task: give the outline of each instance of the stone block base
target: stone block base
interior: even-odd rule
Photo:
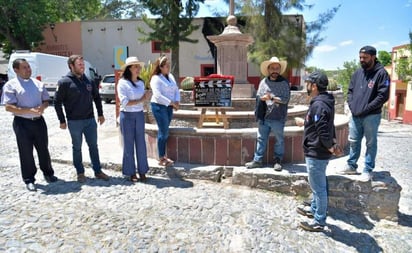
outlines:
[[[401,187],[389,172],[374,172],[373,180],[370,182],[361,182],[357,180],[357,176],[328,175],[328,182],[329,190],[328,203],[329,207],[334,208],[352,213],[367,214],[371,219],[376,220],[384,219],[394,221],[398,221],[398,213]],[[310,187],[307,180],[307,173],[302,173],[290,174],[284,171],[280,173],[274,172],[269,168],[257,169],[252,170],[242,169],[237,169],[233,171],[232,183],[262,189],[274,191],[284,194],[297,196],[308,197],[311,193]]]

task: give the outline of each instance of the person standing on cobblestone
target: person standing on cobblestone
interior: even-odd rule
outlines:
[[[327,209],[328,203],[327,187],[326,168],[332,155],[340,151],[339,147],[336,143],[334,121],[335,109],[334,111],[335,101],[333,95],[327,93],[328,80],[327,76],[323,73],[316,71],[308,76],[306,80],[308,95],[312,98],[304,121],[296,118],[296,124],[300,126],[304,125],[303,147],[307,169],[308,179],[312,192],[312,198],[310,206],[297,206],[297,212],[314,220],[311,222],[301,222],[300,227],[305,230],[313,232],[318,232],[323,231],[326,224]]]
[[[157,144],[159,161],[159,165],[164,166],[172,166],[175,162],[166,156],[166,148],[169,135],[169,128],[173,115],[173,110],[178,110],[180,101],[180,93],[174,77],[170,72],[170,62],[166,56],[161,56],[154,64],[154,68],[150,80],[150,84],[153,94],[151,101],[151,109],[157,123],[158,129]]]
[[[136,174],[136,159],[137,161],[137,169],[139,176],[141,182],[146,181],[146,174],[149,169],[145,138],[145,124],[143,103],[151,98],[151,91],[145,91],[145,85],[143,80],[139,77],[140,71],[144,65],[144,63],[139,61],[137,57],[128,57],[121,69],[123,72],[122,77],[119,81],[117,87],[117,92],[120,102],[120,127],[122,135],[123,145],[122,171],[124,175],[128,176],[133,183],[138,181]]]
[[[84,136],[89,148],[89,153],[94,173],[96,178],[105,180],[109,180],[109,176],[102,172],[99,155],[97,141],[97,126],[93,109],[93,100],[97,110],[99,125],[103,124],[105,120],[102,107],[101,99],[96,85],[87,78],[84,73],[85,69],[84,58],[80,55],[71,55],[68,60],[68,64],[70,71],[67,75],[58,81],[58,87],[55,94],[55,108],[61,129],[69,128],[72,141],[73,164],[76,169],[78,182],[82,183],[86,182],[85,171],[82,160],[82,141]],[[63,109],[63,105],[65,110],[67,118],[67,124]]]
[[[256,104],[256,117],[258,122],[257,145],[253,160],[245,164],[248,169],[259,168],[263,166],[262,162],[269,138],[270,132],[273,132],[275,138],[274,157],[274,171],[281,171],[282,167],[281,163],[284,155],[284,129],[287,118],[287,111],[290,98],[290,88],[288,80],[281,76],[285,71],[287,66],[287,61],[281,61],[276,57],[272,57],[271,59],[263,62],[260,67],[261,73],[266,77],[261,80],[257,93]]]
[[[377,153],[377,134],[381,119],[382,107],[389,98],[390,86],[390,77],[382,64],[376,59],[376,49],[371,46],[365,46],[360,49],[359,54],[360,63],[361,67],[352,75],[348,90],[347,100],[352,115],[349,124],[349,138],[350,148],[349,157],[347,161],[347,165],[342,170],[338,170],[338,174],[357,174],[357,162],[361,153],[361,146],[363,137],[366,137],[366,147],[364,167],[359,181],[370,181],[372,178],[372,171],[375,167],[375,160]]]
[[[16,77],[7,82],[4,87],[3,101],[6,111],[10,112],[15,116],[13,122],[13,127],[16,137],[19,154],[22,177],[28,191],[36,191],[37,187],[34,183],[37,170],[33,154],[33,147],[37,150],[40,168],[44,175],[45,180],[49,183],[55,182],[59,179],[54,175],[54,171],[51,164],[51,160],[48,145],[48,131],[46,123],[42,115],[44,111],[49,105],[49,95],[43,83],[38,80],[31,77],[32,71],[28,62],[24,59],[14,59],[12,65],[13,69],[16,74]]]

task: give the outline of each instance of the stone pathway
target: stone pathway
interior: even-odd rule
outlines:
[[[38,192],[28,192],[21,180],[14,134],[11,129],[11,117],[0,106],[1,141],[0,152],[0,252],[180,252],[366,252],[412,252],[412,189],[409,185],[412,180],[410,153],[412,145],[412,127],[385,122],[379,134],[379,155],[377,160],[378,170],[389,170],[403,188],[401,194],[399,222],[373,221],[364,216],[330,210],[328,220],[328,230],[324,233],[309,233],[298,228],[298,223],[305,219],[294,211],[300,200],[272,192],[233,185],[225,181],[221,183],[152,176],[146,184],[139,183],[133,184],[124,179],[119,171],[105,170],[112,178],[107,182],[95,179],[90,168],[85,169],[89,179],[84,185],[75,182],[75,171],[71,164],[63,163],[52,163],[60,181],[47,185],[39,170],[37,177]],[[53,156],[71,152],[69,140],[60,140],[59,145],[53,143],[51,150]],[[49,127],[49,135],[55,136],[58,131],[53,108],[49,108],[46,116]],[[105,105],[105,111],[109,110],[115,105]],[[100,147],[110,149],[115,147]]]

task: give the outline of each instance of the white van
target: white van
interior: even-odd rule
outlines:
[[[7,73],[9,80],[15,77],[15,73],[12,66],[13,61],[18,58],[22,58],[26,60],[30,65],[32,70],[32,77],[37,79],[43,82],[45,86],[48,91],[51,98],[53,98],[56,90],[58,80],[64,76],[70,71],[67,63],[68,57],[42,53],[37,52],[21,51],[17,51],[12,53],[9,60]],[[98,75],[96,70],[89,62],[85,61],[85,75],[92,81],[98,80]]]

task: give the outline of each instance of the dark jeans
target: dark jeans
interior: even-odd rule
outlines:
[[[46,122],[43,117],[35,120],[27,119],[16,116],[13,121],[13,129],[15,133],[18,147],[21,171],[23,180],[26,184],[35,182],[35,175],[37,171],[33,153],[33,147],[36,149],[38,156],[40,168],[45,176],[50,176],[54,175],[54,171],[52,167],[48,146],[48,134]]]
[[[97,174],[101,172],[101,168],[98,150],[97,139],[97,124],[94,118],[82,120],[68,120],[68,126],[72,141],[73,160],[73,164],[78,174],[84,173],[84,169],[82,157],[82,148],[83,134],[89,148],[89,152],[90,158],[94,172]]]
[[[169,136],[169,128],[173,115],[173,107],[169,106],[165,106],[160,104],[155,103],[151,103],[152,112],[156,120],[158,128],[157,144],[158,148],[158,154],[159,158],[161,158],[165,156],[166,152],[166,148],[167,140]]]

